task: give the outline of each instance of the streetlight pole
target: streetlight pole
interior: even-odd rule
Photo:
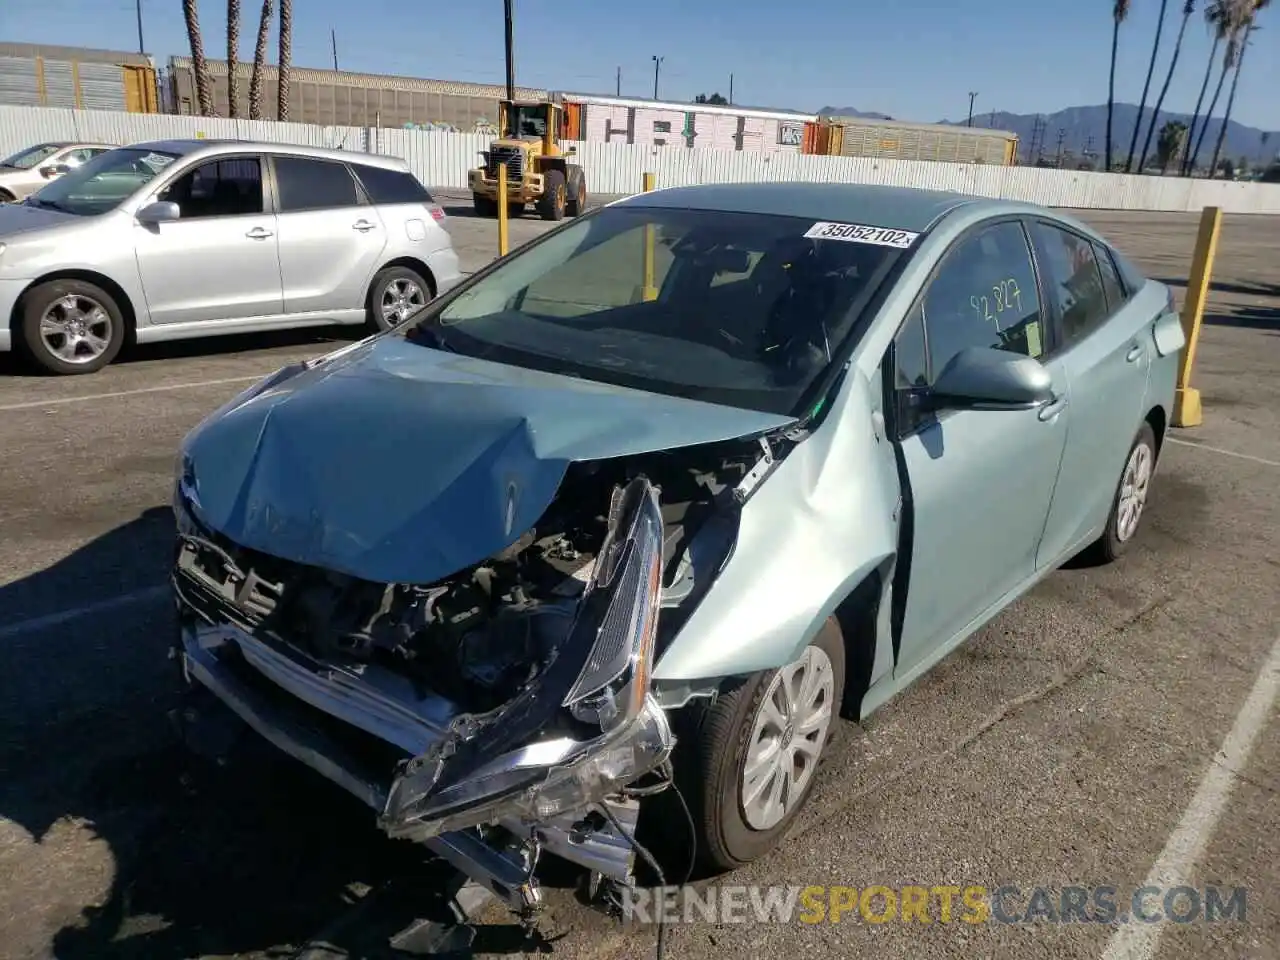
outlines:
[[[506,87],[506,98],[512,102],[515,98],[515,74],[513,44],[513,0],[504,0]]]
[[[969,109],[967,126],[972,127],[973,125],[973,119],[974,105],[978,92],[974,91],[970,91],[968,95],[969,97]]]
[[[659,93],[659,72],[660,66],[664,58],[653,54],[654,70],[654,90],[653,99],[657,101]]]

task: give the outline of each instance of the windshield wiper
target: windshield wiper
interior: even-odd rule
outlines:
[[[443,334],[437,326],[431,325],[420,325],[409,334],[409,338],[413,342],[439,349],[446,352],[457,353],[457,349],[445,341]]]
[[[57,202],[32,196],[27,198],[26,203],[44,209],[51,209],[59,212],[70,213],[73,212]]]

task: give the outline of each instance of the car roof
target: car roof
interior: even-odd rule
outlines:
[[[407,163],[402,158],[370,153],[299,145],[230,139],[171,139],[128,144],[129,148],[176,154],[184,157],[197,155],[211,157],[223,154],[251,151],[289,156],[296,156],[363,164],[397,170],[407,169]]]
[[[802,182],[782,182],[710,184],[663,189],[633,196],[618,202],[624,205],[673,207],[811,218],[822,221],[849,222],[919,232],[925,231],[945,215],[962,206],[983,203],[998,203],[985,198],[952,192],[882,185]]]

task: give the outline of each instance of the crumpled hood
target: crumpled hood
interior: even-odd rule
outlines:
[[[184,470],[195,491],[194,511],[201,522],[244,546],[290,560],[350,574],[370,581],[427,583],[456,572],[502,550],[533,526],[552,500],[570,462],[607,458],[736,438],[786,425],[790,418],[642,392],[463,357],[409,343],[399,336],[382,336],[363,344],[341,356],[230,404],[201,424],[183,441]]]
[[[83,221],[84,218],[54,210],[37,207],[23,203],[2,203],[0,207],[0,241],[7,240],[26,232],[61,226]]]

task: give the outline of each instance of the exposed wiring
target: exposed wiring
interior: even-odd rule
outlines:
[[[610,809],[602,805],[601,809],[607,819],[620,836],[624,837],[632,848],[645,862],[657,877],[659,885],[665,887],[665,877],[655,857],[635,838],[624,829]],[[665,954],[665,911],[661,911],[658,917],[658,926],[655,956],[655,960],[664,960]]]

